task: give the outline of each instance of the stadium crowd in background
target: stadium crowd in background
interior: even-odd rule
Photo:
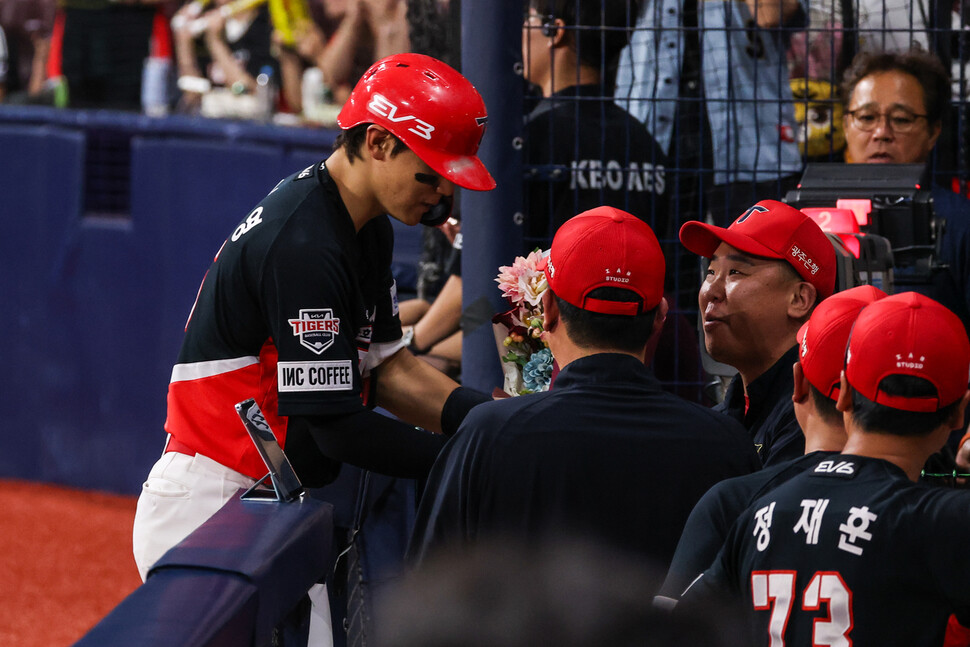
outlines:
[[[422,51],[422,45],[447,39],[440,35],[429,39],[421,35],[412,47],[411,37],[415,27],[424,31],[439,30],[448,22],[448,3],[426,0],[99,0],[4,0],[0,5],[0,86],[9,94],[24,91],[12,101],[52,104],[61,107],[118,109],[159,115],[176,112],[208,116],[267,120],[278,116],[283,123],[313,123],[334,126],[335,117],[360,74],[373,62],[395,52]],[[43,85],[60,87],[59,95],[40,93]],[[269,93],[271,100],[255,97]]]

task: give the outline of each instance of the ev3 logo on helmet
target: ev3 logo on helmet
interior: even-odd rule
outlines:
[[[410,120],[414,121],[414,127],[407,129],[411,132],[425,139],[430,141],[431,137],[431,133],[435,130],[434,126],[412,115],[404,115],[399,117],[396,115],[398,107],[381,94],[375,93],[367,106],[368,110],[387,119],[392,122],[402,122]]]

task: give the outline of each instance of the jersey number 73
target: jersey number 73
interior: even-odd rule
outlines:
[[[816,571],[803,592],[800,601],[802,611],[819,612],[823,603],[827,605],[827,617],[818,617],[814,620],[812,646],[848,647],[852,644],[849,635],[853,627],[852,604],[852,593],[838,572]],[[769,571],[752,571],[751,576],[752,603],[755,610],[770,610],[768,629],[771,647],[784,647],[786,628],[796,600],[796,571],[773,570]]]

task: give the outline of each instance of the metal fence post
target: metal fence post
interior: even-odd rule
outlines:
[[[463,234],[462,276],[463,282],[463,339],[462,382],[466,386],[489,392],[503,383],[490,319],[484,316],[506,307],[494,280],[500,265],[509,265],[521,252],[522,166],[521,149],[523,82],[521,75],[522,8],[520,3],[507,0],[496,2],[475,0],[462,2],[461,30],[462,73],[476,86],[485,101],[489,119],[479,155],[497,182],[497,188],[489,192],[466,191],[462,194]]]

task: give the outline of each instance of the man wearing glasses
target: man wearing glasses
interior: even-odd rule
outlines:
[[[844,126],[847,138],[847,163],[888,163],[909,164],[926,162],[940,134],[943,116],[949,105],[950,82],[942,63],[932,54],[917,49],[904,53],[863,53],[857,56],[846,73],[843,88],[846,111]]]
[[[850,163],[889,164],[926,164],[941,132],[943,119],[950,106],[950,79],[940,60],[933,54],[917,49],[901,53],[877,52],[859,53],[845,74],[843,85],[844,127],[847,142],[846,161]],[[970,331],[970,233],[970,201],[941,186],[930,184],[935,215],[945,222],[938,261],[946,268],[934,273],[929,284],[912,288],[940,302],[958,315]]]

